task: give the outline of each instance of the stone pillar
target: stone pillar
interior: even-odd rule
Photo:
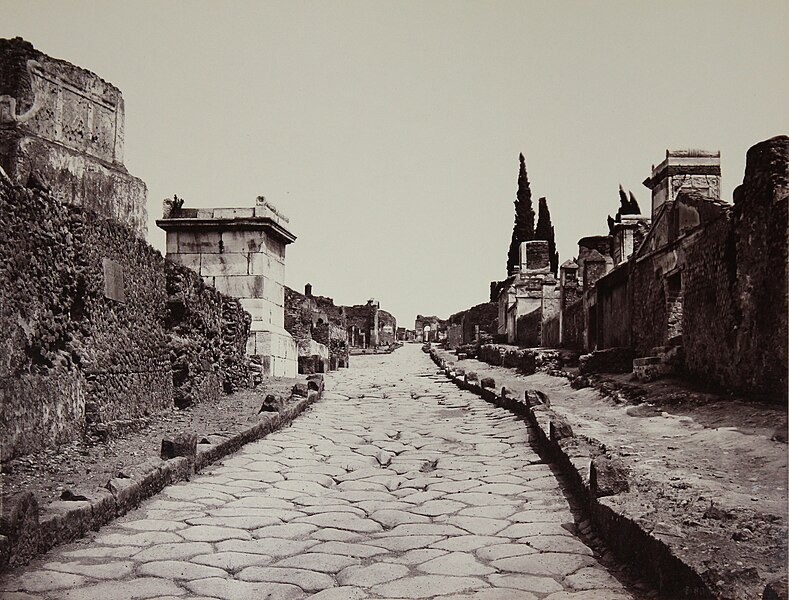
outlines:
[[[295,237],[288,229],[288,220],[261,197],[254,208],[229,208],[187,209],[166,200],[165,218],[157,221],[157,225],[167,232],[167,258],[191,268],[201,275],[206,282],[226,294],[238,298],[244,308],[252,317],[251,331],[247,346],[247,354],[261,356],[269,367],[264,375],[287,377],[295,377],[297,373],[298,355],[296,344],[291,335],[284,327],[284,282],[286,245],[294,241]]]

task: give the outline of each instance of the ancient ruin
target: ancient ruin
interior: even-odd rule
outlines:
[[[258,197],[254,208],[221,208],[205,209],[185,208],[179,199],[164,200],[164,217],[156,222],[158,226],[167,232],[167,258],[191,269],[200,275],[204,281],[222,292],[239,299],[243,307],[253,317],[246,351],[248,356],[260,358],[263,376],[292,377],[297,373],[298,354],[295,341],[284,326],[284,287],[286,246],[297,239],[288,229],[289,221],[262,197]]]

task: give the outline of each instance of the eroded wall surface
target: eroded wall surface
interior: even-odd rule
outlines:
[[[120,90],[91,72],[64,61],[52,58],[34,49],[32,45],[19,38],[10,40],[0,39],[0,164],[11,178],[18,183],[51,190],[53,197],[64,203],[84,207],[124,224],[140,237],[145,238],[147,227],[146,186],[141,180],[129,174],[123,163],[124,139],[124,103]]]

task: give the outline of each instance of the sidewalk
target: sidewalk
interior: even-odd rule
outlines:
[[[543,392],[552,411],[569,424],[576,438],[590,438],[591,447],[626,466],[629,490],[605,498],[605,503],[666,544],[673,555],[692,568],[720,598],[760,598],[766,583],[787,572],[787,450],[785,441],[772,441],[776,429],[786,428],[786,410],[683,389],[676,381],[641,384],[644,402],[637,404],[618,403],[593,388],[573,389],[568,379],[539,372],[527,376],[510,369],[468,359],[461,360],[445,350],[436,350],[436,355],[456,369],[494,379],[497,394],[505,385],[515,398],[523,399],[527,389]],[[605,386],[631,385],[626,376],[613,377]]]

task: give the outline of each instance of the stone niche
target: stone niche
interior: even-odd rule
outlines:
[[[13,180],[22,185],[47,189],[60,202],[87,208],[128,226],[139,238],[145,238],[147,230],[146,186],[143,181],[129,174],[123,163],[124,141],[124,103],[120,90],[93,73],[64,61],[47,56],[20,38],[0,39],[0,165]]]
[[[298,352],[296,342],[285,328],[284,305],[285,247],[297,238],[288,230],[288,220],[261,197],[253,208],[183,208],[179,201],[164,200],[164,218],[157,221],[157,225],[167,232],[167,258],[188,267],[198,273],[206,282],[225,294],[238,298],[244,308],[252,317],[251,331],[247,346],[247,355],[263,357],[264,375],[294,378],[297,374]]]

